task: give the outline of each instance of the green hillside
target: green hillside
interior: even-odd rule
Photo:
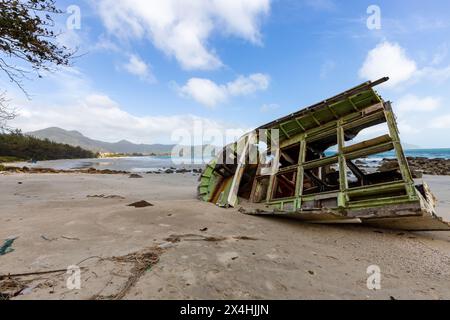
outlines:
[[[0,134],[0,162],[4,162],[22,160],[28,160],[33,159],[37,161],[67,159],[92,158],[96,157],[96,153],[78,147],[74,147],[69,145],[56,143],[46,139],[43,140],[25,135],[19,132],[8,134]]]

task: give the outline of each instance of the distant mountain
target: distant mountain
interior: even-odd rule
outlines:
[[[42,139],[47,139],[54,142],[66,144],[74,146],[78,146],[84,149],[95,152],[110,153],[122,153],[126,154],[139,153],[148,154],[152,153],[159,154],[171,153],[175,145],[170,145],[154,144],[150,145],[144,144],[135,144],[126,140],[123,140],[116,143],[112,143],[91,139],[76,131],[68,131],[57,127],[53,127],[33,132],[26,133],[27,135]]]
[[[117,153],[130,154],[134,153],[151,154],[151,153],[158,154],[164,154],[171,153],[175,146],[176,145],[150,144],[152,145],[144,144],[135,144],[126,140],[124,140],[114,143],[110,143],[102,141],[91,139],[85,136],[81,133],[77,131],[68,131],[57,127],[53,127],[33,132],[27,133],[27,135],[42,139],[48,139],[54,142],[66,144],[73,146],[78,146],[89,151],[105,153]],[[421,147],[412,144],[404,143],[403,146],[405,150],[421,149]],[[202,150],[201,147],[195,147],[195,151]]]

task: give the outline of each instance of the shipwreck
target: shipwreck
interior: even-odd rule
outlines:
[[[438,216],[435,208],[436,200],[426,183],[415,183],[401,144],[397,122],[391,103],[384,100],[373,88],[385,82],[390,78],[383,78],[374,82],[370,81],[295,113],[267,124],[244,136],[236,142],[225,147],[203,172],[198,190],[200,199],[225,208],[239,207],[241,212],[252,215],[266,215],[291,217],[314,223],[334,224],[339,223],[358,223],[376,227],[414,231],[450,231],[450,224]],[[393,151],[399,164],[391,170],[379,171],[364,164],[368,157]],[[386,134],[366,141],[362,133],[367,129],[386,125]],[[261,146],[261,139],[266,142]]]

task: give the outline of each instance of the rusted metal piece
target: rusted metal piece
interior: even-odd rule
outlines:
[[[450,224],[437,216],[435,208],[435,199],[427,185],[415,185],[410,169],[401,144],[397,122],[390,102],[384,101],[373,88],[389,79],[383,78],[374,82],[368,82],[291,115],[272,122],[257,129],[257,133],[248,133],[237,142],[226,147],[216,160],[209,164],[200,179],[199,196],[201,200],[214,203],[222,207],[242,207],[241,212],[256,215],[283,215],[314,223],[359,223],[386,228],[427,231],[436,230],[450,230]],[[388,151],[393,151],[399,164],[394,171],[381,171],[365,166],[363,159]],[[364,141],[358,140],[362,131],[379,125],[385,125],[387,134]],[[267,144],[267,150],[261,151],[257,136],[273,137],[278,132],[279,140],[271,139]],[[256,163],[248,161],[256,150],[266,156],[258,157]]]

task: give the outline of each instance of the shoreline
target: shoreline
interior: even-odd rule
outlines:
[[[6,174],[10,173],[15,174],[78,174],[113,175],[136,175],[136,172],[130,171],[125,171],[113,170],[105,169],[101,170],[93,168],[81,169],[62,170],[47,168],[40,168],[18,167],[0,167],[0,174]],[[190,173],[198,175],[202,173],[202,169],[195,169],[178,168],[172,167],[170,168],[164,168],[152,171],[145,172],[141,172],[141,174],[185,174]]]
[[[134,167],[130,164],[117,164],[105,162],[100,162],[100,160],[108,160],[112,161],[117,160],[134,160],[140,158],[132,157],[125,157],[127,158],[95,159],[59,160],[51,161],[43,161],[38,164],[29,164],[24,162],[8,163],[0,164],[0,171],[42,173],[71,173],[75,172],[97,174],[128,174],[135,173],[140,174],[153,173],[158,174],[165,173],[199,173],[206,167],[207,163],[177,163],[173,161],[161,163],[161,165],[150,168],[146,168],[138,167],[146,164],[139,163],[134,163]],[[450,176],[450,159],[437,158],[407,157],[410,168],[414,178],[419,178],[424,175]],[[355,163],[362,169],[368,171],[376,171],[383,172],[398,169],[398,163],[396,159],[386,158],[376,160],[369,158],[357,159]],[[71,168],[60,168],[64,162],[68,163],[73,162]],[[124,170],[118,170],[112,168],[121,166],[123,167],[127,166],[131,168]],[[155,157],[151,157],[152,160],[159,161],[163,159]],[[101,170],[100,167],[110,167]],[[156,165],[150,163],[147,165]]]
[[[26,169],[24,171],[33,170],[53,170],[63,172],[71,172],[90,169],[100,171],[105,170],[115,172],[140,173],[155,172],[160,172],[168,170],[190,170],[190,171],[202,169],[207,165],[198,159],[194,161],[184,161],[187,159],[150,157],[129,157],[125,158],[114,158],[92,159],[55,160],[47,161],[41,161],[34,164],[25,162],[7,163],[0,164],[0,170],[6,167],[10,170],[15,170],[10,168]]]

